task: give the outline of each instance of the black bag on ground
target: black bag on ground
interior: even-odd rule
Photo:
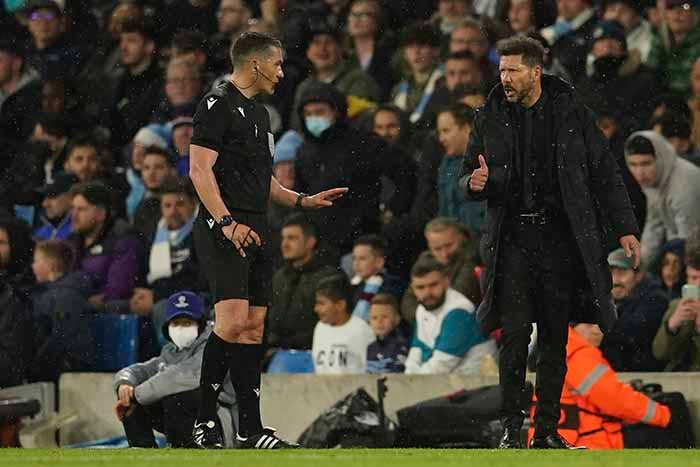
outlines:
[[[348,395],[323,412],[300,436],[298,441],[301,446],[306,448],[361,447],[390,447],[392,435],[395,429],[395,425],[389,421],[387,430],[383,430],[380,423],[379,405],[363,388],[359,388]]]
[[[494,448],[498,446],[502,432],[502,424],[500,420],[501,390],[498,384],[469,390],[462,390],[449,395],[425,401],[402,409],[397,412],[398,423],[397,444],[403,447],[452,447],[475,448]],[[522,411],[527,414],[532,397],[533,385],[527,381],[523,401]]]
[[[671,414],[671,423],[665,428],[657,427],[641,424],[630,425],[623,427],[624,448],[648,448],[665,449],[692,448],[696,447],[692,426],[692,422],[687,402],[683,394],[679,392],[664,392],[660,384],[653,383],[643,384],[641,380],[634,380],[629,383],[636,390],[643,393],[656,402],[669,407]]]

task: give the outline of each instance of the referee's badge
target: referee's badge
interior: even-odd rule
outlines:
[[[271,156],[272,157],[274,158],[275,146],[275,142],[273,133],[269,132],[267,132],[268,140],[268,144]]]

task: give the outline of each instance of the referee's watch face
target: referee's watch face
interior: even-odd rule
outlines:
[[[257,70],[258,76],[258,85],[260,91],[269,94],[273,94],[277,85],[284,76],[282,67],[283,61],[281,48],[273,47],[270,54],[264,55],[254,63],[254,70]]]

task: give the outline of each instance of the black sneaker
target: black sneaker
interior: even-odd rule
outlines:
[[[237,434],[237,440],[241,449],[294,449],[302,447],[295,443],[291,443],[281,439],[275,435],[275,428],[265,427],[261,433],[244,438]]]
[[[223,442],[222,435],[217,426],[215,421],[201,422],[195,422],[192,434],[192,440],[195,448],[204,449],[223,449]]]

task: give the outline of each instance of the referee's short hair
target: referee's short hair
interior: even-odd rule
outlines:
[[[334,302],[345,301],[348,309],[349,310],[352,299],[351,287],[347,277],[342,271],[323,278],[319,281],[315,289],[316,294],[320,295],[329,299]]]
[[[230,56],[231,62],[234,68],[243,63],[252,56],[258,54],[268,54],[271,48],[282,48],[281,42],[273,36],[268,34],[248,31],[242,34],[237,39],[232,45],[230,51]]]

